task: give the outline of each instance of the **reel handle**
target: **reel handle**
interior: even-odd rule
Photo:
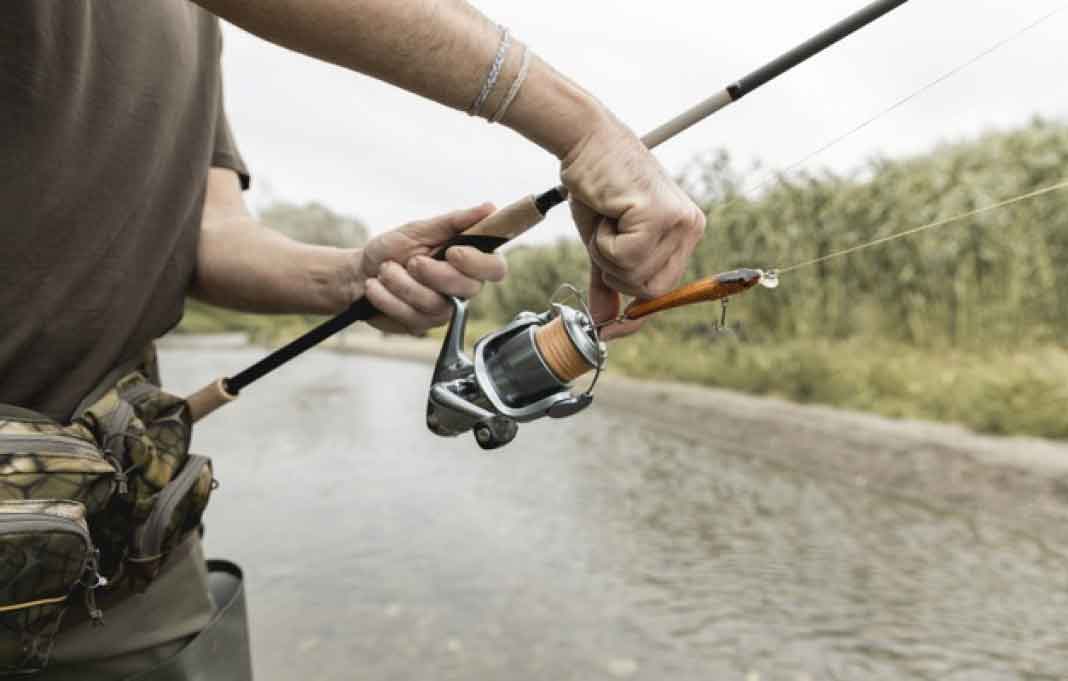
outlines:
[[[634,301],[623,311],[623,318],[629,321],[636,320],[666,310],[697,303],[718,300],[743,292],[759,283],[763,273],[756,270],[746,268],[722,273],[692,282],[661,296],[651,299]]]

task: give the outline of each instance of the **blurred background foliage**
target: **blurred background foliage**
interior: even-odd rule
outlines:
[[[357,219],[334,213],[324,206],[314,202],[302,205],[297,205],[282,201],[275,201],[261,211],[259,217],[261,222],[285,234],[295,240],[320,245],[347,248],[362,246],[368,239],[368,228]]]
[[[956,421],[986,432],[1068,437],[1068,191],[1059,192],[788,274],[776,290],[757,289],[734,300],[730,305],[731,334],[717,334],[718,303],[662,313],[634,337],[611,344],[610,367],[639,377],[681,380],[901,416]],[[1025,128],[946,145],[918,157],[897,160],[877,158],[847,177],[821,170],[769,177],[758,187],[749,186],[724,152],[698,160],[683,180],[709,216],[706,236],[691,262],[688,280],[739,267],[783,267],[994,203],[1068,179],[1068,125],[1036,119]],[[509,252],[510,276],[481,296],[475,309],[499,324],[521,309],[542,309],[561,281],[586,285],[586,260],[579,242],[562,242],[546,247],[519,247]]]
[[[1068,332],[1068,194],[1065,190],[783,276],[783,285],[773,292],[761,291],[737,300],[735,317],[743,321],[746,336],[752,340],[779,341],[798,338],[845,339],[868,335],[928,348],[992,342],[1054,342]],[[743,194],[744,184],[725,154],[715,155],[687,185],[708,214],[708,229],[688,272],[690,280],[741,266],[768,268],[788,266],[1068,179],[1068,127],[1037,121],[1026,129],[942,147],[920,157],[902,160],[877,159],[849,178],[821,171],[771,179],[755,199]],[[586,259],[578,242],[563,242],[547,247],[520,247],[509,252],[510,276],[480,299],[479,311],[499,321],[520,309],[541,307],[561,281],[585,282]],[[706,335],[719,311],[705,306],[660,315],[654,326],[685,338]]]
[[[731,302],[729,333],[718,333],[719,304],[693,307],[661,314],[634,337],[611,343],[610,369],[641,377],[679,380],[907,417],[955,421],[986,432],[1068,438],[1068,267],[1068,194],[1065,190],[785,275],[778,290],[757,289]],[[980,138],[943,145],[923,155],[902,159],[876,158],[847,176],[820,169],[767,177],[755,188],[722,151],[696,160],[682,180],[709,216],[706,236],[690,264],[688,280],[739,267],[784,267],[1009,198],[1068,179],[1068,124],[1037,119],[1022,129],[988,133]],[[562,282],[586,286],[587,260],[581,243],[570,240],[544,246],[517,246],[507,252],[511,274],[501,285],[491,286],[472,304],[478,329],[503,324],[520,310],[542,310]],[[336,245],[331,228],[347,220],[316,206],[283,206],[264,211],[265,221],[301,239]],[[284,325],[294,336],[303,321],[244,317],[240,324]],[[191,306],[184,328],[203,331],[202,325],[204,306]],[[211,313],[233,328],[235,316],[219,311]]]

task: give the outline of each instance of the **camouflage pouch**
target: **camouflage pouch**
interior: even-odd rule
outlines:
[[[214,484],[210,459],[188,454],[192,423],[184,400],[164,392],[156,384],[152,361],[141,361],[137,369],[119,368],[77,408],[72,423],[64,425],[32,411],[0,404],[0,666],[0,675],[35,671],[44,666],[71,593],[84,594],[92,619],[100,621],[101,613],[95,608],[94,590],[112,584],[128,579],[135,589],[142,589],[156,576],[165,557],[189,532],[197,530]]]
[[[101,513],[107,507],[122,475],[115,462],[103,455],[92,432],[81,425],[64,426],[40,413],[0,404],[0,674],[36,670],[44,666],[70,596],[81,585],[93,619],[100,618],[93,602],[93,591],[104,583],[97,571],[97,555],[86,522],[87,515]]]
[[[85,505],[87,516],[97,513],[105,507],[122,476],[115,463],[102,455],[92,431],[80,425],[65,427],[40,413],[0,404],[0,501],[15,500],[54,499],[75,501]]]
[[[25,673],[41,670],[47,662],[55,636],[71,595],[80,584],[84,586],[91,615],[100,616],[91,599],[93,591],[102,581],[96,569],[96,556],[85,519],[85,508],[81,503],[70,501],[42,501],[9,500],[0,502],[0,644],[0,674]]]
[[[95,434],[106,456],[115,461],[121,472],[117,491],[105,512],[89,520],[93,536],[101,551],[101,565],[106,574],[127,576],[136,588],[144,588],[157,574],[166,555],[189,532],[198,528],[214,484],[211,460],[188,454],[192,422],[185,401],[163,391],[139,370],[122,377],[113,387],[79,412],[74,422]]]

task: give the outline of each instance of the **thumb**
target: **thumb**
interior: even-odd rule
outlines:
[[[605,284],[601,270],[595,265],[591,265],[589,295],[589,306],[595,322],[599,323],[611,320],[618,316],[621,305],[620,295]]]
[[[477,206],[448,213],[425,220],[408,224],[401,228],[407,235],[426,247],[437,247],[459,234],[469,229],[495,212],[495,206],[488,202]]]

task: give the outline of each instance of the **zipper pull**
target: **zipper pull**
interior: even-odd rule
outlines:
[[[103,626],[103,611],[97,606],[94,593],[96,588],[87,588],[85,591],[85,602],[92,625],[95,627]]]
[[[117,494],[125,499],[129,495],[128,482],[128,476],[117,459],[111,454],[111,450],[106,450],[105,455],[109,462],[111,462],[115,469],[114,478],[117,484]]]
[[[104,625],[103,612],[96,603],[95,594],[96,589],[107,586],[109,582],[107,578],[100,574],[98,567],[98,551],[89,560],[86,567],[86,577],[88,577],[90,584],[83,583],[85,590],[85,603],[91,622],[94,627]]]

